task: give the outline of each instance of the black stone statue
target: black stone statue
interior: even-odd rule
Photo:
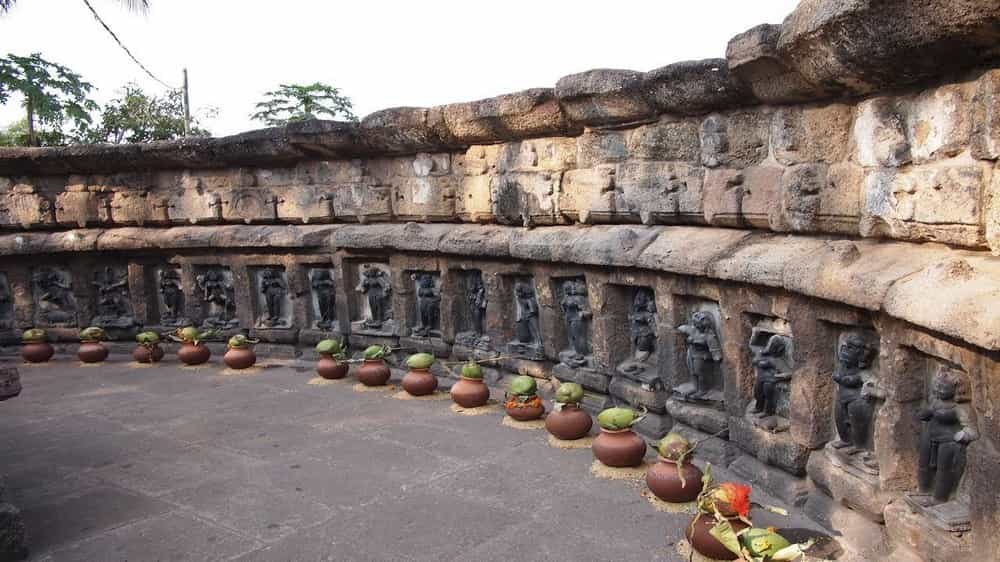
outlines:
[[[274,327],[284,323],[283,311],[285,298],[288,292],[287,284],[284,280],[281,271],[277,269],[264,269],[260,274],[260,290],[264,298],[266,313],[258,320],[258,324],[268,327]]]
[[[487,304],[487,297],[486,288],[480,275],[478,275],[473,278],[471,289],[468,294],[468,298],[471,316],[471,327],[474,334],[478,337],[482,336],[485,332],[485,319]]]
[[[792,374],[787,371],[787,364],[785,360],[787,345],[785,337],[775,334],[770,337],[763,348],[756,352],[752,362],[755,370],[754,395],[755,401],[752,413],[769,417],[776,415],[779,394],[778,383],[790,380]]]
[[[115,271],[113,267],[108,266],[96,272],[92,284],[97,288],[96,309],[97,315],[91,321],[92,325],[103,327],[124,327],[131,326],[134,322],[131,316],[128,295],[128,282],[127,273]]]
[[[13,319],[13,296],[6,273],[0,273],[0,327],[9,327]]]
[[[331,328],[334,322],[335,314],[335,284],[331,272],[327,269],[316,269],[312,271],[311,280],[311,286],[316,298],[317,311],[319,318],[316,324],[317,328],[323,329],[327,329]]]
[[[173,326],[180,325],[182,318],[184,306],[184,296],[179,272],[173,268],[164,268],[159,271],[159,285],[158,289],[163,303],[163,309],[160,314],[160,322],[165,326]]]
[[[965,468],[965,451],[968,444],[978,438],[978,434],[972,422],[968,404],[957,402],[959,380],[957,375],[943,368],[932,379],[930,394],[926,407],[919,412],[918,417],[922,425],[919,446],[918,482],[921,492],[930,493],[936,502],[945,502],[949,500],[957,488]]]
[[[516,341],[520,344],[533,347],[539,346],[541,342],[539,327],[539,308],[533,288],[527,281],[518,281],[515,287],[516,307],[516,326],[515,333]]]
[[[234,318],[235,314],[234,288],[220,269],[210,269],[203,274],[197,276],[196,281],[201,291],[202,301],[207,305],[208,310],[203,323],[206,327],[215,328],[224,328],[235,327],[238,323],[238,319]]]
[[[39,318],[42,323],[54,325],[63,324],[73,324],[75,320],[76,302],[72,290],[72,282],[68,274],[58,270],[46,268],[35,272],[34,281],[36,288]]]
[[[874,353],[873,349],[860,334],[852,333],[845,337],[838,350],[838,364],[833,375],[833,380],[838,386],[835,407],[835,423],[839,439],[831,444],[835,449],[845,449],[845,452],[852,455],[869,449],[871,430],[877,400],[882,396],[875,384],[874,376],[868,372]]]
[[[586,283],[582,280],[572,279],[563,283],[563,293],[559,303],[565,319],[570,349],[560,354],[561,361],[569,365],[578,367],[586,364],[586,356],[590,354],[590,346],[588,324],[588,320],[592,315],[589,305],[588,293]]]
[[[366,296],[369,307],[369,314],[363,324],[364,328],[373,329],[380,329],[388,317],[387,313],[390,305],[391,287],[386,272],[374,265],[365,265],[362,274],[362,279],[356,290]]]
[[[686,366],[694,384],[692,389],[687,397],[697,399],[703,398],[713,389],[715,368],[722,358],[722,352],[712,316],[708,312],[696,311],[690,316],[690,323],[679,326],[677,330],[686,336],[687,349],[686,354]]]
[[[435,277],[427,273],[412,276],[416,282],[417,324],[413,332],[414,336],[427,337],[439,329],[440,319],[440,308],[441,296],[437,286]]]
[[[652,292],[647,289],[638,289],[634,295],[632,309],[628,317],[630,325],[630,333],[634,362],[645,363],[656,348],[656,335],[655,331],[656,317],[656,305]]]

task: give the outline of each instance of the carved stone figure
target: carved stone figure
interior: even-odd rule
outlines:
[[[617,367],[619,371],[627,375],[637,375],[650,368],[649,359],[656,350],[657,337],[656,332],[656,316],[657,310],[653,292],[647,288],[638,288],[635,292],[631,309],[628,316],[631,350],[631,357]]]
[[[187,319],[183,317],[185,298],[182,287],[180,273],[176,268],[168,267],[161,269],[158,273],[159,282],[158,290],[161,296],[162,309],[160,313],[160,321],[163,326],[180,326],[188,324]]]
[[[34,277],[35,292],[37,304],[36,308],[40,325],[75,325],[76,302],[72,290],[72,283],[69,273],[55,268],[44,268],[35,272]]]
[[[969,405],[958,401],[959,375],[947,369],[940,369],[933,378],[926,407],[919,412],[918,417],[922,425],[920,440],[918,480],[921,492],[930,494],[935,502],[948,502],[957,488],[965,468],[965,454],[967,445],[980,437],[972,421]]]
[[[435,332],[439,335],[441,295],[434,275],[424,273],[412,276],[416,282],[417,324],[413,331],[413,335],[421,337],[429,337]]]
[[[560,360],[567,365],[578,367],[586,365],[590,349],[588,322],[592,315],[590,310],[586,283],[582,280],[574,279],[566,281],[563,285],[563,294],[559,303],[565,319],[570,349],[560,353]]]
[[[91,321],[92,325],[102,327],[127,327],[134,324],[134,320],[131,315],[128,294],[128,283],[127,272],[109,266],[95,272],[92,284],[97,288],[96,309],[97,314]]]
[[[235,317],[235,309],[234,288],[221,269],[209,269],[203,274],[196,276],[196,282],[201,291],[201,297],[207,308],[207,312],[203,321],[203,326],[211,328],[230,328],[238,325],[238,321]]]
[[[364,319],[363,327],[370,329],[380,329],[389,317],[391,292],[392,291],[388,276],[384,270],[372,265],[365,265],[362,272],[362,280],[355,290],[366,295],[368,306],[368,317]]]
[[[7,328],[11,327],[13,320],[13,296],[6,273],[0,273],[0,327]]]
[[[872,423],[877,403],[884,396],[878,387],[873,373],[869,369],[875,351],[860,334],[852,333],[845,336],[838,350],[838,364],[833,375],[834,382],[838,385],[835,406],[834,418],[839,439],[832,443],[832,447],[843,450],[849,455],[863,454],[863,463],[869,468],[876,469],[877,465],[870,447]]]
[[[785,360],[787,348],[786,338],[780,334],[771,335],[764,347],[754,353],[753,364],[755,369],[754,396],[755,402],[752,412],[757,415],[769,417],[776,415],[779,396],[778,383],[790,380],[791,373]]]
[[[703,399],[713,390],[714,378],[718,363],[722,361],[722,352],[712,316],[706,311],[695,311],[690,318],[690,323],[679,326],[677,330],[686,336],[687,349],[686,354],[686,366],[694,384],[686,397],[696,399]]]
[[[469,307],[470,305],[472,331],[477,336],[482,336],[485,332],[485,317],[487,305],[487,299],[486,288],[480,275],[473,277],[472,287],[468,295]]]
[[[264,327],[278,327],[286,325],[284,311],[285,299],[288,293],[288,287],[281,270],[269,268],[260,271],[259,288],[264,301],[264,312],[258,320],[258,325]]]
[[[521,354],[533,359],[540,358],[541,348],[541,337],[539,327],[539,307],[534,290],[529,281],[520,280],[515,283],[515,303],[516,307],[515,324],[515,341],[510,343],[513,352]]]
[[[313,269],[311,277],[311,285],[315,298],[316,310],[318,318],[316,323],[316,327],[324,330],[329,329],[333,326],[336,313],[335,310],[335,283],[329,269]]]

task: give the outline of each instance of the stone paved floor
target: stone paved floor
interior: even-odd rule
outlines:
[[[690,516],[657,512],[640,495],[640,487],[624,482],[595,479],[590,473],[591,451],[549,448],[544,431],[523,431],[502,426],[500,415],[460,416],[450,411],[448,401],[402,401],[386,393],[358,393],[349,384],[309,385],[312,374],[309,364],[274,364],[256,374],[223,376],[218,365],[192,371],[172,364],[137,368],[116,356],[100,367],[82,366],[66,358],[48,365],[22,367],[23,395],[0,404],[0,473],[5,473],[15,501],[24,512],[34,560],[74,561],[207,560],[619,560],[680,560],[674,545]],[[757,523],[807,527],[807,521],[762,514]]]

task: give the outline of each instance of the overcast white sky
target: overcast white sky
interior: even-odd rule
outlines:
[[[710,0],[680,1],[618,0],[597,3],[549,0],[510,0],[486,3],[455,0],[337,2],[314,0],[150,0],[151,8],[146,15],[130,13],[114,0],[91,0],[94,6],[137,57],[166,82],[179,86],[183,66],[189,69],[192,107],[216,106],[220,115],[205,123],[216,136],[262,127],[248,118],[262,93],[282,83],[323,81],[338,87],[353,100],[359,117],[384,107],[423,106],[477,99],[532,87],[552,87],[560,76],[594,68],[650,69],[681,60],[723,57],[728,38],[760,23],[780,23],[798,0]],[[68,66],[98,88],[93,97],[101,103],[111,98],[122,84],[135,80],[150,91],[163,91],[124,54],[90,14],[81,0],[19,0],[10,14],[0,17],[0,54],[41,52],[46,59]],[[0,127],[21,117],[16,99],[0,109]]]

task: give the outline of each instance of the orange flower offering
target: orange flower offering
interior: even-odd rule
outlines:
[[[712,489],[703,508],[710,514],[713,506],[725,517],[733,517],[738,516],[746,518],[749,514],[751,502],[750,503],[751,486],[730,482],[725,482]]]
[[[529,408],[542,406],[542,399],[536,395],[526,399],[513,394],[506,403],[506,408]]]

